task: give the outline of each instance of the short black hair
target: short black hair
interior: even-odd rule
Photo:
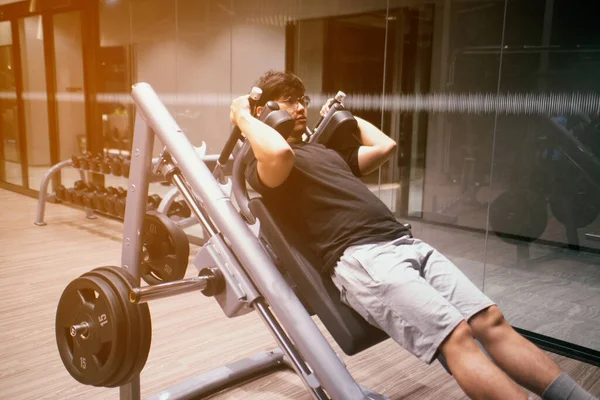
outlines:
[[[256,104],[263,107],[267,101],[276,100],[287,97],[293,96],[302,97],[305,93],[305,87],[301,79],[293,73],[288,72],[269,70],[257,80],[254,86],[258,87],[263,91],[260,99]]]

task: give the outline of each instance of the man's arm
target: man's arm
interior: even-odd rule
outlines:
[[[233,124],[237,125],[249,141],[257,161],[257,170],[261,183],[268,187],[274,188],[282,184],[286,180],[290,173],[295,161],[294,152],[284,138],[275,130],[252,116],[251,114],[247,95],[238,98],[233,101],[230,108],[230,118]]]
[[[367,121],[355,116],[357,121],[361,137],[362,146],[358,149],[358,164],[361,175],[366,175],[372,172],[381,166],[393,153],[397,147],[396,142],[376,127]]]
[[[357,120],[362,145],[358,148],[358,168],[361,175],[366,175],[372,172],[381,166],[393,154],[397,147],[396,142],[376,127],[367,121],[355,116],[354,118]],[[325,103],[320,112],[322,116],[326,115],[330,108],[331,99]]]

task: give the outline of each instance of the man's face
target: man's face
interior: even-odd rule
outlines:
[[[307,119],[306,121],[307,108],[310,102],[310,97],[304,95],[300,97],[294,96],[290,96],[279,99],[275,102],[279,103],[280,109],[287,111],[295,121],[294,131],[290,136],[291,139],[300,139],[306,131],[306,127]]]

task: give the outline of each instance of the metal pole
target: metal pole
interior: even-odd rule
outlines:
[[[208,280],[213,278],[206,276],[199,276],[151,286],[146,286],[137,288],[133,288],[129,295],[129,300],[133,303],[137,304],[185,293],[193,291],[205,289],[208,283]]]
[[[152,161],[152,153],[154,141],[154,135],[138,111],[135,120],[133,149],[132,154],[124,225],[121,262],[123,267],[129,270],[136,281],[136,286],[140,285],[140,273],[139,268],[141,261],[141,253],[142,242],[141,235],[143,220],[146,210],[150,173]],[[120,400],[137,400],[141,398],[140,378],[137,374],[129,383],[120,387]]]
[[[174,173],[172,179],[173,184],[177,187],[184,198],[190,207],[192,211],[197,218],[201,223],[206,232],[211,236],[216,235],[219,231],[214,225],[212,221],[205,218],[205,216],[198,206],[197,203],[190,190],[187,186],[182,178],[179,173]]]
[[[226,389],[238,384],[260,376],[272,371],[285,368],[289,366],[284,360],[284,356],[280,349],[273,350],[261,353],[212,370],[201,375],[180,383],[149,397],[148,400],[184,400],[201,399],[219,391]]]
[[[259,315],[272,332],[277,342],[285,354],[289,357],[290,363],[289,363],[298,375],[300,375],[311,389],[313,397],[319,400],[330,400],[321,387],[318,381],[311,372],[304,361],[290,342],[287,336],[268,308],[263,304],[262,300],[258,300],[253,304]]]
[[[56,164],[49,169],[44,176],[40,187],[36,217],[34,224],[40,226],[44,226],[47,224],[43,221],[45,210],[45,206],[47,194],[47,189],[52,176],[62,168],[73,165],[71,160],[66,160]]]

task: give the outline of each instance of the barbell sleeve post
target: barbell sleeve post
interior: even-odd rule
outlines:
[[[208,284],[208,280],[213,278],[206,276],[198,276],[181,280],[154,285],[141,287],[132,289],[129,294],[129,299],[131,303],[137,304],[144,303],[149,301],[199,290],[204,290]]]
[[[81,334],[82,338],[86,338],[89,334],[89,325],[87,322],[83,321],[82,323],[71,326],[70,331],[70,333],[72,337],[76,337],[76,336]]]

